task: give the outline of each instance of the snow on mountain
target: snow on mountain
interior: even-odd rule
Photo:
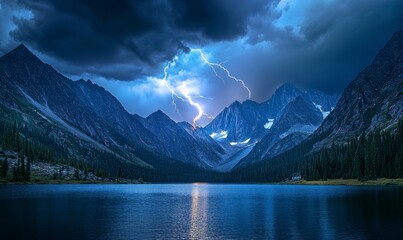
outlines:
[[[311,89],[305,90],[306,91],[301,90],[290,83],[286,83],[276,90],[269,100],[262,103],[259,103],[249,100],[242,103],[236,101],[228,107],[223,110],[213,121],[204,128],[206,132],[208,132],[212,138],[217,139],[227,138],[231,142],[240,142],[250,138],[259,141],[270,129],[278,118],[284,108],[297,97],[302,97],[305,101],[316,105],[322,113],[323,118],[327,116],[338,101],[338,95],[328,95],[319,91]]]
[[[216,140],[225,139],[228,137],[228,131],[222,130],[218,132],[214,132],[209,135],[212,138]]]
[[[318,128],[323,119],[322,113],[311,103],[306,101],[302,96],[299,96],[292,101],[281,111],[280,115],[273,125],[268,131],[266,135],[260,140],[245,158],[241,160],[239,164],[244,166],[263,159],[277,155],[293,147]],[[287,143],[286,145],[280,146],[276,143],[280,143],[278,142]],[[288,136],[298,136],[295,141]]]
[[[176,123],[159,110],[146,118],[128,113],[116,98],[103,88],[87,80],[72,81],[58,73],[49,65],[43,63],[24,46],[20,46],[0,59],[0,78],[2,85],[0,99],[2,106],[13,111],[19,111],[18,101],[22,101],[33,108],[36,116],[50,124],[54,124],[96,148],[106,151],[112,150],[123,159],[128,158],[139,164],[146,165],[145,162],[135,156],[138,153],[145,153],[156,154],[206,168],[213,169],[229,170],[243,158],[252,152],[262,139],[275,132],[277,138],[270,138],[275,142],[287,141],[291,146],[293,142],[288,138],[295,133],[310,134],[319,123],[311,123],[312,118],[304,108],[288,108],[289,104],[298,98],[311,105],[320,115],[320,122],[335,105],[338,97],[334,95],[327,95],[315,90],[301,90],[288,82],[275,91],[271,98],[265,102],[259,103],[249,100],[241,103],[237,101],[226,108],[206,127],[194,129],[187,123]],[[59,137],[66,141],[68,133],[63,133]],[[84,143],[71,141],[71,145]],[[311,114],[317,114],[312,111],[307,111]]]
[[[373,131],[376,129],[381,130],[389,129],[395,127],[397,122],[403,115],[403,31],[397,31],[386,45],[386,46],[380,50],[373,62],[362,71],[357,76],[346,88],[337,105],[335,108],[324,121],[320,128],[315,132],[313,137],[320,140],[314,145],[314,149],[320,149],[324,146],[328,146],[333,143],[345,142],[348,138]]]
[[[273,117],[272,119],[268,119],[268,122],[264,124],[264,128],[266,129],[270,129],[272,126],[274,121]]]
[[[241,145],[248,144],[251,139],[252,138],[249,138],[245,140],[240,142],[230,142],[230,145],[234,146],[237,145]]]
[[[215,119],[204,128],[213,138],[218,139],[226,138],[229,142],[239,142],[244,141],[249,138],[256,139],[260,139],[264,134],[264,124],[268,121],[262,105],[253,101],[248,100],[242,103],[237,101],[232,104],[228,107],[223,110]]]
[[[316,107],[320,110],[323,116],[323,120],[324,119],[330,114],[330,112],[335,108],[333,107],[332,106],[330,111],[324,111],[321,105],[317,104],[314,102],[313,103],[315,106]]]
[[[269,100],[262,103],[258,103],[250,100],[241,103],[237,101],[226,108],[208,125],[203,129],[214,139],[222,143],[225,142],[230,146],[245,147],[251,148],[249,144],[241,144],[244,142],[256,144],[268,135],[273,134],[273,129],[277,124],[276,135],[271,137],[274,145],[275,141],[279,141],[296,132],[305,133],[300,135],[298,139],[303,135],[312,133],[335,106],[338,100],[338,95],[329,95],[313,89],[302,90],[290,83],[286,83],[276,90]],[[295,104],[303,102],[301,106],[290,109],[286,109],[288,105],[297,99],[299,100]],[[225,155],[221,161],[226,162],[233,156]],[[229,153],[233,151],[224,146]],[[293,141],[288,141],[289,147]],[[285,129],[278,126],[287,126]],[[288,118],[283,116],[294,116]],[[308,105],[308,110],[304,109]],[[233,158],[238,161],[241,159]],[[293,111],[288,113],[284,111]],[[277,155],[277,152],[272,153]]]
[[[228,172],[232,170],[240,161],[248,155],[255,145],[256,143],[255,141],[254,143],[242,145],[242,146],[237,145],[231,146],[233,147],[228,150],[228,154],[225,156],[223,156],[223,161],[218,165],[214,168],[216,171],[224,172]]]

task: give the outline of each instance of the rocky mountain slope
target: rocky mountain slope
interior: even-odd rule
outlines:
[[[302,96],[298,96],[288,104],[281,112],[281,114],[268,131],[261,141],[259,141],[250,153],[240,162],[239,166],[245,166],[262,159],[275,156],[295,146],[317,129],[323,120],[322,112],[311,103],[306,102]]]
[[[214,148],[219,146],[213,141],[207,140],[200,135],[200,131],[186,128],[189,126],[182,127],[176,123],[160,110],[158,110],[147,117],[141,120],[143,126],[156,136],[160,142],[160,146],[165,147],[163,153],[168,157],[179,160],[183,162],[206,168],[212,168],[220,161],[221,157],[215,150]],[[208,135],[208,137],[212,140]]]
[[[36,131],[44,131],[46,136],[59,145],[70,156],[89,160],[97,156],[103,156],[105,152],[122,162],[151,169],[159,165],[158,158],[164,158],[208,169],[223,171],[229,171],[243,159],[242,164],[249,164],[264,157],[274,156],[294,146],[316,129],[333,108],[338,100],[338,95],[328,95],[315,90],[302,90],[288,83],[280,87],[268,101],[259,104],[253,101],[235,102],[224,110],[206,127],[194,129],[187,123],[176,123],[162,112],[158,111],[145,118],[128,113],[116,98],[104,89],[88,80],[73,81],[60,74],[49,65],[45,64],[30,52],[25,46],[21,45],[11,52],[0,58],[0,80],[2,84],[0,103],[1,108],[4,113],[2,120],[9,123],[11,119],[19,118],[19,124],[28,126]]]
[[[316,129],[332,110],[335,107],[339,97],[337,94],[329,95],[313,89],[301,90],[290,83],[286,83],[276,90],[270,99],[262,103],[258,103],[249,100],[242,103],[236,101],[228,107],[223,110],[213,121],[204,128],[204,131],[221,144],[228,143],[222,147],[227,150],[227,154],[223,158],[221,164],[216,168],[222,170],[230,170],[237,165],[246,165],[264,158],[277,155],[293,147],[303,140]]]
[[[311,89],[305,91],[301,90],[290,83],[286,83],[276,90],[274,94],[266,101],[262,103],[258,103],[250,100],[241,103],[237,101],[232,104],[215,117],[216,118],[203,129],[211,135],[215,136],[219,136],[222,131],[227,133],[227,140],[231,142],[241,142],[250,138],[252,140],[260,140],[268,131],[280,115],[282,111],[291,101],[300,96],[306,101],[314,105],[322,114],[324,119],[336,105],[339,98],[339,94],[328,95],[319,91]]]
[[[270,156],[261,161],[247,166],[243,166],[232,171],[231,179],[242,181],[283,181],[297,173],[311,179],[324,179],[345,177],[349,178],[370,179],[376,177],[401,177],[402,146],[403,100],[403,30],[395,33],[385,46],[379,52],[371,64],[358,74],[356,78],[347,86],[334,110],[325,119],[316,131],[299,144],[287,151],[274,157]]]
[[[116,98],[104,89],[88,80],[73,81],[60,74],[49,65],[46,64],[34,56],[25,46],[21,45],[14,50],[0,58],[0,109],[1,113],[0,122],[5,127],[10,126],[15,121],[19,128],[25,130],[23,134],[40,139],[45,145],[51,145],[59,157],[85,160],[96,167],[106,167],[112,172],[116,172],[117,167],[125,168],[132,174],[150,173],[155,174],[158,168],[168,169],[167,165],[174,167],[186,169],[193,169],[190,165],[180,165],[180,161],[189,163],[193,159],[192,165],[210,167],[203,162],[205,151],[198,147],[177,144],[177,151],[190,152],[194,158],[176,158],[176,154],[172,152],[171,142],[161,138],[152,128],[148,129],[145,125],[146,121],[128,113]],[[190,141],[194,138],[174,123],[176,132],[172,136],[182,136]],[[209,161],[215,157],[208,156]],[[169,124],[164,130],[168,131]],[[148,120],[153,121],[151,116]],[[192,170],[198,172],[197,168]]]
[[[377,55],[371,65],[365,68],[346,88],[336,108],[330,114],[312,137],[323,139],[315,144],[314,148],[319,149],[332,143],[342,142],[351,137],[370,132],[376,129],[382,130],[394,127],[399,118],[403,117],[403,31],[399,31],[393,35],[391,39],[386,45]]]

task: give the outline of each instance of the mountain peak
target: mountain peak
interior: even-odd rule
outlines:
[[[402,38],[403,36],[403,30],[398,30],[400,31],[396,31],[393,35],[391,39],[393,39]]]
[[[304,103],[305,105],[305,101],[302,96],[298,96],[293,100],[290,102],[293,104],[300,103]]]
[[[244,105],[250,106],[251,105],[260,105],[258,103],[252,100],[248,99],[244,101],[241,103]]]
[[[8,56],[8,54],[19,55],[26,55],[24,56],[30,55],[34,56],[34,54],[23,44],[21,44],[7,54]]]
[[[181,121],[183,122],[178,122],[178,125],[184,128],[191,129],[193,129],[193,126],[189,123],[186,121]]]
[[[321,113],[313,104],[306,101],[304,99],[302,96],[298,96],[288,104],[284,109],[279,117],[278,122],[284,124],[290,124],[286,127],[292,127],[293,124],[298,124],[318,126],[322,121],[323,118]]]
[[[385,65],[389,65],[390,67],[392,61],[400,61],[397,59],[401,58],[401,53],[403,52],[403,48],[402,44],[403,40],[403,30],[394,33],[391,38],[386,44],[379,52],[376,56],[373,62],[373,64],[377,64],[381,66]]]
[[[300,90],[295,85],[290,82],[286,82],[275,91],[275,94],[278,94],[298,91],[299,92]]]
[[[23,44],[18,45],[15,49],[15,50],[22,51],[26,51],[30,52],[28,48]]]
[[[163,111],[159,109],[159,110],[156,111],[152,113],[146,118],[148,120],[153,119],[166,120],[171,121],[173,120],[169,118]]]
[[[28,61],[31,62],[38,62],[42,63],[42,61],[33,54],[25,45],[21,44],[20,45],[8,53],[1,57],[1,59],[6,59],[4,60],[16,63],[19,62],[23,63]]]
[[[229,107],[230,108],[236,107],[240,107],[242,104],[237,100],[233,102]]]

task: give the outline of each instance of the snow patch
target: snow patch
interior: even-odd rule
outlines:
[[[249,143],[250,139],[251,138],[249,138],[245,140],[240,142],[230,142],[230,145],[234,146],[237,145],[243,145]]]
[[[322,114],[324,120],[330,113],[330,111],[324,111],[322,110],[322,106],[313,102],[313,103],[317,109],[319,109]],[[334,109],[332,106],[332,110]]]
[[[264,124],[264,128],[266,129],[270,129],[272,127],[274,120],[275,119],[268,119],[268,122]]]
[[[221,130],[220,132],[214,132],[211,134],[210,135],[211,138],[216,139],[223,139],[227,138],[228,134],[228,131]]]
[[[282,139],[289,135],[289,134],[297,132],[307,133],[310,134],[314,132],[319,126],[309,125],[305,125],[297,124],[293,126],[289,129],[289,130],[280,135],[280,139]]]
[[[251,152],[256,143],[257,142],[255,142],[248,145],[246,145],[238,151],[236,152],[230,157],[218,166],[217,165],[214,169],[217,171],[224,172],[228,172],[232,170],[237,164]]]

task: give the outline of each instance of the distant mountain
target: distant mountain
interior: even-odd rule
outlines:
[[[322,113],[324,119],[336,105],[339,98],[338,94],[328,95],[319,91],[311,89],[305,91],[301,90],[290,83],[286,83],[276,90],[269,100],[263,103],[259,103],[249,100],[242,103],[237,101],[226,108],[210,123],[204,128],[206,132],[215,136],[220,136],[220,132],[226,132],[226,139],[231,142],[241,142],[250,139],[259,141],[268,131],[274,122],[277,121],[279,116],[284,108],[292,101],[299,96],[303,98],[307,102],[314,104]]]
[[[184,169],[230,171],[237,166],[245,166],[265,158],[270,158],[290,149],[308,137],[330,113],[338,101],[338,95],[328,95],[316,90],[302,90],[289,83],[283,84],[266,102],[260,103],[249,100],[242,103],[236,101],[224,110],[206,127],[193,129],[187,122],[176,123],[161,111],[156,111],[146,118],[128,113],[116,98],[103,88],[87,80],[72,81],[55,71],[51,66],[44,63],[22,45],[0,58],[0,79],[2,86],[0,90],[0,123],[9,126],[14,121],[25,130],[35,132],[32,136],[39,135],[45,139],[43,142],[54,147],[61,157],[65,157],[83,160],[97,167],[106,166],[112,173],[119,168],[130,169],[131,175],[135,175],[141,172],[156,174],[161,171],[177,172],[171,168],[175,165],[180,172]]]
[[[176,171],[171,169],[170,174],[187,169],[199,170],[179,163],[171,151],[170,139],[160,139],[162,132],[168,132],[173,124],[177,134],[171,134],[171,139],[181,135],[190,140],[194,139],[188,133],[174,123],[169,119],[162,119],[166,125],[155,124],[154,128],[143,126],[148,122],[158,121],[158,113],[144,121],[136,115],[129,114],[115,97],[101,87],[89,81],[73,81],[56,72],[51,66],[43,63],[24,46],[22,45],[0,58],[0,113],[0,125],[7,127],[16,121],[23,134],[31,136],[34,140],[52,148],[59,157],[83,160],[95,168],[106,168],[114,175],[119,167],[124,168],[127,176],[141,176],[154,177],[172,167],[177,167]],[[190,145],[188,151],[198,151],[200,158],[204,157],[204,152]],[[164,130],[158,133],[154,130],[159,126],[164,126]],[[199,164],[198,159],[190,158]],[[184,157],[178,160],[184,161]],[[181,145],[175,146],[179,149]]]
[[[181,127],[199,143],[199,144],[205,146],[203,147],[211,150],[209,151],[212,151],[219,155],[225,154],[225,150],[221,145],[205,132],[203,128],[199,128],[194,129],[192,125],[187,122],[180,122],[177,124]]]
[[[300,143],[288,151],[273,157],[269,155],[263,160],[250,165],[239,168],[232,172],[231,178],[240,181],[282,181],[296,173],[301,174],[308,179],[341,178],[339,177],[356,178],[363,180],[378,177],[401,177],[402,156],[403,102],[403,30],[394,34],[385,47],[381,49],[371,64],[364,69],[346,88],[334,110],[328,115],[316,131]],[[295,141],[299,139],[294,135],[290,134]],[[281,147],[288,144],[280,141]],[[258,144],[264,144],[263,140]],[[260,147],[256,144],[256,150]]]
[[[302,96],[299,96],[286,105],[286,106],[281,112],[278,120],[274,121],[273,126],[268,131],[261,141],[259,141],[250,153],[245,158],[241,160],[240,165],[244,166],[268,157],[273,157],[293,147],[299,143],[318,128],[323,119],[322,112],[311,103],[307,102]]]
[[[279,88],[278,88],[270,99],[263,103],[265,106],[265,110],[269,118],[275,118],[279,116],[284,108],[292,101],[297,97],[300,96],[307,102],[313,104],[321,111],[324,118],[329,114],[336,105],[339,99],[340,95],[336,94],[329,95],[314,89],[302,90],[290,83],[286,83]]]
[[[236,101],[226,108],[209,123],[204,129],[207,133],[212,134],[216,133],[219,137],[219,133],[223,131],[228,133],[226,139],[231,142],[241,142],[253,137],[260,139],[264,134],[265,130],[264,125],[267,121],[267,114],[264,109],[262,105],[256,102],[249,100],[242,103]]]
[[[204,129],[211,137],[221,144],[227,143],[223,147],[227,150],[227,154],[223,157],[221,165],[216,167],[216,169],[232,170],[227,168],[230,166],[235,167],[237,164],[246,165],[269,156],[274,156],[293,147],[313,132],[336,105],[339,97],[337,94],[329,95],[313,89],[305,90],[301,90],[290,83],[286,83],[276,90],[269,100],[262,103],[258,103],[250,100],[241,103],[237,101],[226,108],[209,124]],[[286,136],[295,132],[299,132],[296,139],[285,138]],[[284,146],[278,145],[284,142]],[[242,157],[246,159],[241,161]]]
[[[216,143],[214,144],[212,139],[207,135],[207,137],[203,136],[203,132],[199,130],[187,129],[188,126],[182,126],[176,123],[160,110],[158,110],[142,120],[143,126],[154,134],[158,138],[161,143],[157,147],[163,148],[158,152],[160,152],[167,156],[180,161],[205,168],[210,168],[220,161],[221,157],[213,150],[220,151],[219,147]],[[212,140],[210,142],[208,138]]]

